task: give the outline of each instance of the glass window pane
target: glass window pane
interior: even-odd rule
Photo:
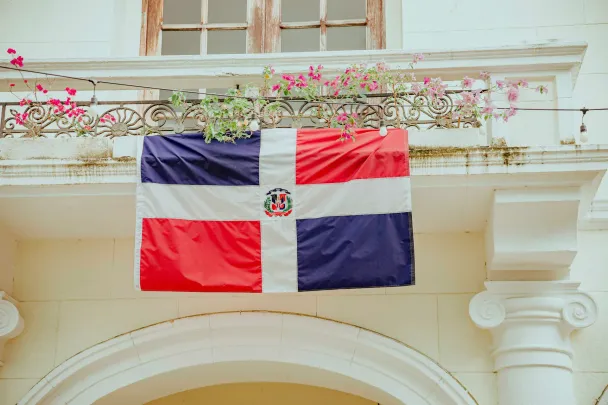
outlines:
[[[358,26],[356,27],[329,27],[327,30],[327,51],[352,50],[366,50],[366,26]]]
[[[299,52],[320,51],[320,29],[316,28],[310,29],[285,29],[281,30],[281,52]]]
[[[216,31],[208,31],[208,37],[207,54],[241,54],[246,53],[246,30],[220,30]]]
[[[328,20],[360,19],[366,19],[366,0],[327,0],[327,13]]]
[[[201,31],[162,31],[162,40],[161,55],[200,55],[200,41]]]
[[[164,0],[163,13],[163,24],[199,24],[201,21],[202,10],[201,12],[201,0]]]
[[[286,22],[320,21],[320,4],[319,0],[309,0],[305,1],[299,0],[281,0],[281,21]]]
[[[245,23],[247,20],[247,0],[208,0],[208,15],[209,23]]]

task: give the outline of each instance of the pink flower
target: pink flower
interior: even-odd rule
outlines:
[[[377,81],[372,81],[372,82],[369,86],[369,91],[373,91],[377,89],[378,89],[379,86]]]
[[[70,96],[75,96],[77,92],[77,90],[72,88],[66,87],[65,90]]]
[[[422,87],[421,87],[420,83],[414,82],[411,86],[411,90],[414,94],[418,94],[422,91]]]
[[[424,85],[428,85],[430,83],[431,79],[429,77],[425,77],[424,80]]]
[[[24,98],[20,100],[20,106],[22,106],[29,105],[32,101],[26,98]]]
[[[419,53],[417,53],[413,55],[413,63],[416,63],[424,60],[424,55]]]
[[[100,118],[100,122],[102,123],[109,122],[116,122],[116,118],[109,114],[106,114]]]
[[[61,101],[58,99],[52,98],[48,100],[48,104],[55,106],[57,106],[61,105]]]
[[[492,115],[495,107],[492,105],[487,105],[482,109],[481,113],[485,115]]]
[[[496,83],[496,84],[499,89],[503,89],[506,85],[506,82],[501,80],[497,80]]]
[[[274,92],[280,90],[281,86],[280,84],[274,84],[276,85],[272,86],[272,91]]]
[[[15,87],[15,84],[14,83],[10,83],[9,86],[10,87]]]
[[[343,123],[347,121],[348,120],[348,116],[346,112],[343,112],[336,117],[336,121],[340,123]]]
[[[511,103],[516,103],[519,97],[519,89],[516,87],[509,87],[507,94],[508,101]]]
[[[18,125],[24,125],[28,118],[28,112],[26,112],[19,114],[18,112],[15,116],[15,120]]]
[[[84,128],[85,130],[90,131],[92,130],[90,129],[92,129],[90,125],[85,125]]]
[[[7,51],[8,54],[14,54],[12,55],[16,54],[16,50],[12,48],[8,48]]]
[[[463,88],[468,89],[472,88],[472,87],[474,83],[474,79],[465,76],[461,83]]]
[[[288,75],[284,74],[283,76],[282,74],[282,79],[288,81],[293,81],[295,80],[294,76],[290,75]]]
[[[518,81],[517,84],[521,87],[527,88],[529,84],[527,84],[529,83],[525,80],[522,79]]]
[[[376,68],[378,72],[383,73],[381,72],[386,72],[388,70],[388,66],[383,62],[379,62],[376,64]]]
[[[480,77],[482,80],[486,80],[490,79],[490,73],[485,71],[481,71],[483,72],[480,72]]]
[[[37,84],[36,87],[37,90],[42,92],[46,90],[44,88],[41,84]]]
[[[18,67],[23,67],[23,58],[24,57],[20,56],[16,58],[15,58],[10,61],[11,64]]]
[[[456,101],[462,101],[462,103],[469,105],[477,104],[479,101],[480,93],[481,92],[478,91],[474,92],[463,92],[461,93],[462,99]]]
[[[543,94],[548,92],[547,86],[541,85],[540,85],[535,88],[536,93],[537,92],[540,92],[540,94]]]

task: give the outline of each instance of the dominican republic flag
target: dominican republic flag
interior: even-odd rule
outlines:
[[[357,130],[356,141],[340,142],[338,129],[286,129],[256,130],[249,139],[238,139],[236,143],[206,142],[201,134],[140,137],[138,148],[137,214],[135,254],[135,286],[142,291],[203,292],[289,292],[359,288],[403,286],[414,284],[414,259],[407,131],[393,128],[386,137],[380,137],[378,130]]]

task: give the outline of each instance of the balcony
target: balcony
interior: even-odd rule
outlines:
[[[199,132],[205,125],[205,118],[196,106],[183,110],[172,107],[166,100],[168,92],[148,91],[138,93],[136,88],[123,85],[160,87],[168,89],[222,89],[261,83],[261,73],[264,66],[273,65],[278,74],[306,71],[311,63],[324,65],[324,74],[331,76],[354,63],[373,63],[384,60],[395,73],[413,73],[418,77],[440,77],[446,82],[459,80],[466,75],[477,77],[480,71],[489,71],[494,78],[516,78],[549,85],[550,96],[542,98],[529,97],[522,100],[522,107],[572,108],[572,91],[586,48],[585,43],[544,43],[490,49],[460,50],[425,52],[425,61],[413,70],[407,68],[413,53],[399,50],[278,54],[144,57],[140,58],[30,61],[27,68],[59,75],[92,78],[100,81],[96,88],[100,103],[86,120],[94,137]],[[320,108],[359,113],[361,127],[378,127],[383,120],[387,126],[401,126],[412,130],[470,128],[447,142],[438,142],[442,146],[476,146],[498,144],[518,146],[567,144],[576,142],[577,127],[573,114],[547,114],[541,119],[525,110],[514,124],[486,123],[467,116],[456,121],[449,119],[460,90],[451,90],[437,107],[430,105],[427,99],[402,94],[396,99],[391,94],[373,94],[364,99],[344,100],[344,104],[321,105],[300,100],[282,100],[278,116],[271,116],[254,102],[248,120],[257,115],[263,127],[289,126],[312,127],[325,125],[314,113]],[[0,105],[0,138],[39,137],[72,137],[78,135],[67,118],[51,124],[47,106],[29,106],[30,124],[25,126],[15,125],[14,115],[27,109],[8,101]],[[53,78],[53,88],[74,87],[86,98],[77,103],[87,108],[92,87],[90,83],[64,78]],[[15,92],[26,90],[18,72],[0,71],[0,89],[8,89],[8,83],[16,83]],[[437,145],[436,135],[415,135],[414,143]],[[101,123],[98,118],[108,111],[115,116],[116,123]],[[25,72],[24,78],[31,81],[40,75]],[[520,133],[523,128],[534,135]]]
[[[139,98],[137,92],[123,88],[120,83],[169,88],[218,88],[255,83],[264,65],[272,63],[278,74],[305,71],[311,62],[323,64],[330,74],[357,62],[385,60],[394,70],[405,71],[412,54],[401,51],[376,51],[372,52],[259,55],[232,58],[214,57],[172,57],[90,61],[43,61],[30,63],[29,68],[67,76],[92,77],[114,83],[97,86],[99,103],[88,117],[93,136],[79,136],[69,120],[50,123],[48,106],[21,107],[10,102],[3,102],[0,132],[0,184],[11,187],[0,187],[0,221],[18,238],[101,238],[132,237],[134,233],[136,168],[134,141],[138,135],[200,132],[207,124],[195,102],[189,109],[177,108],[152,93]],[[411,93],[394,100],[390,94],[372,94],[363,99],[338,100],[325,107],[340,111],[357,111],[360,127],[399,126],[410,130],[410,157],[411,161],[415,233],[486,232],[489,268],[522,270],[520,257],[528,257],[528,269],[543,268],[558,270],[568,266],[576,247],[577,224],[593,219],[593,209],[606,206],[592,201],[608,165],[608,145],[578,145],[573,114],[527,115],[523,112],[507,124],[481,122],[470,116],[455,120],[448,118],[461,92],[454,90],[447,93],[440,108],[434,108],[425,100],[413,107]],[[550,97],[544,101],[524,99],[522,105],[572,108],[572,90],[586,46],[582,44],[539,44],[533,46],[427,53],[425,62],[413,72],[419,77],[430,76],[453,80],[485,70],[500,78],[523,78],[532,82],[549,83]],[[326,125],[314,112],[319,105],[303,100],[281,100],[278,114],[273,116],[255,103],[246,119],[259,118],[263,127],[314,127]],[[543,235],[547,228],[569,238],[566,245],[537,244],[543,237],[530,240],[516,235]],[[89,109],[90,84],[57,78],[55,88],[77,87],[83,98],[79,104]],[[13,113],[23,111],[29,107],[33,126],[16,126]],[[15,72],[1,72],[0,83],[17,82]],[[115,116],[116,122],[100,122],[105,112]],[[563,213],[558,219],[546,213],[556,209]]]

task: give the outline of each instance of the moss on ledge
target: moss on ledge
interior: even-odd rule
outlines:
[[[446,159],[462,157],[468,161],[472,155],[476,155],[477,159],[481,158],[482,160],[487,161],[491,158],[498,158],[502,159],[505,165],[512,164],[514,160],[522,156],[528,147],[498,146],[453,147],[439,147],[411,146],[409,153],[410,159],[415,162],[420,162],[429,161],[437,159]],[[515,164],[520,165],[524,163],[519,162]]]

